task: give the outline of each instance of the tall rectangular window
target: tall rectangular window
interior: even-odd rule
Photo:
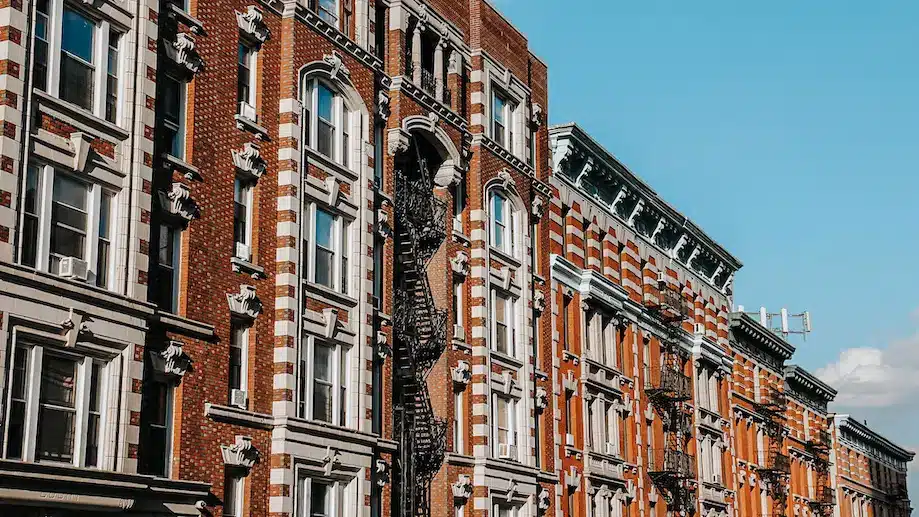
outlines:
[[[569,334],[570,330],[569,326],[570,314],[570,306],[571,298],[563,294],[562,297],[563,299],[561,316],[562,322],[562,328],[561,337],[563,350],[570,351],[570,343],[569,345],[570,338]]]
[[[375,239],[373,251],[373,302],[376,309],[382,310],[384,275],[384,259],[383,255],[385,242],[379,239]]]
[[[229,394],[231,404],[245,406],[245,401],[248,382],[248,373],[247,369],[248,357],[249,327],[235,321],[231,326],[231,331],[229,363],[229,373],[228,384],[230,392]]]
[[[494,419],[495,455],[500,458],[518,460],[516,447],[517,443],[517,427],[516,400],[512,398],[494,395]]]
[[[492,115],[492,136],[493,140],[503,147],[509,150],[513,150],[513,133],[511,127],[513,109],[509,99],[496,89],[493,90]]]
[[[100,198],[101,205],[99,214],[98,233],[96,273],[96,285],[100,287],[108,287],[109,280],[111,243],[112,236],[111,207],[114,195],[105,191]]]
[[[100,440],[102,413],[101,397],[104,391],[104,384],[103,365],[98,362],[94,361],[91,363],[90,380],[90,389],[88,405],[86,430],[85,439],[85,465],[88,467],[96,467],[100,465]]]
[[[89,228],[89,189],[87,184],[63,174],[55,174],[53,186],[51,225],[51,246],[50,269],[52,273],[58,273],[61,260],[66,257],[71,257],[86,260],[86,241]]]
[[[170,312],[178,311],[179,277],[178,269],[180,246],[180,231],[172,226],[160,225],[158,234],[157,277],[156,285],[153,290],[155,294],[155,301],[160,308]]]
[[[251,260],[252,246],[252,222],[253,200],[253,188],[251,184],[237,177],[234,184],[234,256],[240,259],[247,261]]]
[[[459,454],[465,454],[464,445],[464,435],[465,433],[463,424],[464,408],[464,392],[461,390],[454,390],[453,433],[453,451]]]
[[[48,79],[49,45],[51,27],[50,22],[49,0],[38,0],[36,7],[36,15],[34,32],[35,36],[33,75],[34,86],[41,90],[46,90]]]
[[[334,27],[339,28],[339,13],[338,0],[318,0],[318,13],[321,19]]]
[[[357,126],[352,124],[352,118],[357,121],[361,119],[357,113],[352,117],[344,98],[328,84],[320,80],[312,80],[307,83],[304,104],[306,111],[304,116],[305,140],[310,148],[346,168],[352,168],[352,159],[356,145],[353,140],[359,140],[360,130]],[[382,127],[379,134],[382,138]],[[352,134],[357,136],[352,139]]]
[[[116,124],[118,115],[117,111],[118,105],[117,101],[119,86],[119,52],[120,34],[114,31],[110,31],[108,40],[107,59],[106,95],[105,102],[105,120]]]
[[[163,75],[157,80],[160,88],[161,118],[162,126],[158,133],[161,151],[180,159],[185,159],[185,84],[167,75]]]
[[[238,114],[253,121],[256,121],[255,111],[256,101],[256,90],[254,82],[257,76],[255,72],[257,51],[244,42],[238,41],[237,66],[238,70],[237,83],[237,101],[239,105]]]
[[[163,380],[152,379],[145,382],[142,399],[142,423],[140,431],[140,451],[138,471],[143,474],[148,474],[163,477],[168,475],[171,439],[172,387]]]
[[[21,263],[32,268],[37,266],[39,231],[39,222],[40,218],[39,207],[41,168],[31,163],[27,168],[24,190],[23,219]]]
[[[30,349],[26,347],[15,347],[14,352],[14,358],[12,364],[10,398],[10,403],[6,457],[10,459],[23,459],[23,440],[25,436],[28,380],[29,361]]]
[[[77,362],[72,359],[45,354],[42,366],[39,411],[39,424],[37,459],[58,462],[73,463],[77,389],[76,383],[77,373]]]
[[[314,271],[314,281],[319,284],[323,285],[330,288],[334,288],[334,271],[335,251],[334,238],[336,217],[331,213],[321,209],[316,209],[314,241],[316,247],[314,255],[315,264]]]
[[[516,352],[514,321],[515,316],[514,305],[514,301],[506,294],[495,292],[493,300],[493,312],[495,333],[494,336],[494,349],[498,352],[510,356],[515,356]]]
[[[318,101],[316,113],[318,118],[317,131],[317,143],[316,147],[319,152],[329,157],[333,157],[334,139],[336,132],[335,101],[335,95],[328,86],[323,83],[318,83],[317,89]]]
[[[232,468],[228,468],[225,473],[224,493],[223,504],[223,517],[242,517],[244,504],[244,478],[241,473]]]
[[[491,230],[492,246],[510,255],[515,256],[517,252],[515,229],[516,215],[510,202],[502,194],[493,194],[491,202]]]
[[[75,104],[85,109],[92,110],[93,106],[95,66],[94,62],[95,44],[95,23],[84,15],[72,9],[65,7],[63,11],[61,69],[61,78],[60,97],[64,100]]]
[[[339,344],[310,337],[304,342],[300,352],[298,404],[298,412],[300,417],[343,426],[348,425],[348,397],[349,349],[344,348]]]

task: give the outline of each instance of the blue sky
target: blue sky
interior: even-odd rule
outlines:
[[[917,222],[919,218],[917,159],[919,152],[919,2],[826,0],[751,2],[722,1],[494,0],[499,8],[530,38],[531,47],[550,67],[550,122],[576,121],[746,265],[736,277],[735,302],[746,306],[811,311],[815,330],[804,343],[799,341],[795,361],[830,381],[841,391],[836,410],[853,414],[905,446],[919,450],[919,285]],[[919,495],[919,471],[914,471],[911,493]]]

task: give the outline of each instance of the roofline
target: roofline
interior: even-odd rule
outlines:
[[[862,438],[870,441],[896,456],[900,459],[908,462],[913,460],[916,453],[900,446],[878,433],[863,423],[853,418],[848,414],[838,414],[833,416],[838,429],[845,427],[850,429],[854,434],[858,435]]]
[[[795,351],[795,346],[782,339],[773,332],[747,314],[740,312],[734,312],[730,314],[730,328],[741,330],[748,336],[757,340],[760,344],[768,346],[767,352],[786,360],[791,358]]]
[[[716,255],[736,271],[742,268],[743,264],[739,259],[727,251],[723,246],[713,239],[695,223],[665,200],[649,185],[634,173],[603,145],[597,141],[583,128],[575,122],[549,125],[550,140],[555,135],[563,136],[570,135],[593,148],[596,154],[602,155],[612,164],[611,168],[620,172],[636,191],[640,191],[662,211],[675,220],[703,244],[711,248]]]
[[[784,372],[786,381],[793,382],[799,385],[807,391],[816,395],[826,402],[832,402],[837,394],[836,390],[797,364],[786,365]]]

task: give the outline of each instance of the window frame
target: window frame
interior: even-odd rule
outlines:
[[[243,517],[245,505],[245,477],[238,467],[229,466],[225,468],[223,507],[221,513],[223,517]],[[233,512],[228,512],[226,501],[233,500]],[[227,490],[232,485],[232,497],[227,497]]]
[[[252,121],[257,122],[258,79],[259,75],[258,70],[258,61],[259,47],[241,37],[238,39],[237,56],[237,115],[248,118],[244,114],[242,105],[245,104],[251,107],[256,116]],[[239,76],[240,70],[243,66],[247,69],[248,75],[245,85],[247,92],[246,99],[241,99],[239,88],[242,84],[242,80]],[[245,49],[245,63],[240,62],[240,55],[243,48]]]
[[[489,235],[491,248],[496,250],[512,258],[519,260],[520,246],[518,239],[521,233],[520,228],[521,215],[517,204],[511,199],[510,195],[502,190],[491,191],[489,198]],[[498,243],[498,228],[502,230],[502,242]],[[501,203],[500,218],[498,206],[499,202]]]
[[[124,98],[124,42],[126,33],[103,16],[95,9],[78,6],[70,2],[59,0],[48,0],[47,31],[47,59],[45,66],[46,75],[44,79],[46,93],[91,114],[100,119],[120,126],[123,121],[122,105]],[[80,63],[92,67],[92,78],[93,90],[89,108],[64,99],[61,94],[62,69],[65,52]],[[91,63],[64,50],[63,39],[63,21],[65,9],[74,12],[92,24],[93,30],[92,59]],[[106,117],[106,98],[108,94],[109,42],[111,33],[118,33],[116,74],[119,79],[115,96],[115,122],[109,121]],[[34,37],[36,27],[33,21],[32,32]]]
[[[163,446],[165,459],[162,472],[154,472],[144,471],[145,465],[140,454],[138,458],[138,473],[147,474],[166,478],[170,477],[172,470],[171,458],[174,446],[173,433],[175,423],[174,418],[175,390],[174,382],[161,373],[155,372],[151,367],[152,377],[144,380],[143,390],[148,392],[151,384],[159,384],[165,391],[165,406],[163,410],[165,423],[161,426],[164,430],[165,442]],[[149,423],[149,418],[145,413],[142,397],[141,418],[142,426],[139,441],[139,451],[144,451],[144,455],[148,453],[143,441],[144,436],[143,423],[145,419],[150,427],[154,425]]]
[[[356,478],[341,479],[312,475],[312,471],[300,467],[295,470],[294,517],[311,517],[315,515],[320,515],[324,517],[354,517],[353,510],[357,504],[356,499],[358,491],[356,484]],[[311,508],[313,486],[317,484],[326,485],[329,489],[325,497],[325,504],[330,506],[326,513],[320,514],[314,514]]]
[[[493,406],[492,416],[493,420],[492,429],[494,446],[493,449],[493,457],[500,459],[509,459],[513,461],[519,461],[521,452],[519,445],[519,417],[518,413],[519,409],[518,399],[512,396],[494,393],[492,398]],[[498,417],[502,401],[507,412],[507,429],[500,428]],[[515,454],[510,458],[501,458],[500,451],[502,445],[510,445],[515,447]],[[500,442],[499,435],[503,430],[507,434],[508,442],[504,443]]]
[[[176,85],[178,100],[177,99],[178,114],[175,121],[170,120],[165,111],[164,107],[162,111],[163,115],[160,119],[165,127],[175,134],[174,141],[169,149],[164,149],[161,151],[180,160],[184,160],[186,156],[186,130],[187,98],[187,83],[176,78],[167,73],[163,75],[164,79],[163,84],[170,82]],[[165,95],[161,93],[164,88],[158,93],[164,100],[159,102],[165,102]]]
[[[157,260],[156,265],[159,276],[165,270],[171,270],[171,284],[172,294],[169,308],[161,307],[162,300],[156,298],[155,303],[163,310],[174,313],[178,312],[180,299],[181,265],[181,236],[182,232],[179,228],[166,224],[161,224],[158,230],[157,253]],[[172,232],[172,249],[171,266],[165,266],[159,255],[164,232]]]
[[[354,347],[334,340],[325,339],[315,336],[307,336],[302,342],[298,355],[297,390],[297,417],[334,426],[351,428],[353,418],[350,401],[353,397],[352,389],[352,365],[355,360],[353,356]],[[331,422],[315,418],[314,398],[315,390],[315,363],[314,359],[317,342],[322,346],[332,348],[330,381],[326,381],[330,384],[332,404],[331,411]]]
[[[516,128],[517,108],[520,103],[510,95],[502,88],[496,85],[492,85],[491,91],[490,128],[490,135],[493,141],[516,156]],[[498,117],[499,111],[503,121],[499,122]],[[501,130],[497,130],[500,124]]]
[[[312,201],[308,207],[308,215],[310,223],[307,227],[305,233],[307,256],[306,264],[307,268],[306,280],[310,283],[349,296],[351,291],[350,270],[350,242],[354,225],[354,221],[342,213],[327,206]],[[316,279],[318,251],[320,246],[316,237],[318,220],[318,213],[321,211],[332,216],[331,241],[333,248],[329,250],[323,245],[322,250],[332,252],[331,285],[320,283]]]
[[[313,77],[305,79],[304,84],[305,99],[304,104],[305,115],[304,141],[309,150],[330,160],[348,170],[354,171],[356,159],[355,147],[356,143],[355,134],[360,141],[359,113],[349,107],[340,89],[325,79]],[[319,150],[319,126],[321,122],[319,114],[319,95],[320,85],[332,94],[332,121],[327,121],[332,128],[332,140],[330,144],[331,154]]]
[[[240,259],[248,262],[252,260],[254,236],[254,212],[255,190],[256,184],[241,177],[237,176],[234,181],[234,229],[233,236],[234,244],[232,252],[233,256]],[[243,241],[237,239],[236,227],[237,223],[236,204],[241,204],[245,213],[245,220],[243,223],[242,233]],[[248,251],[248,256],[241,256],[245,254],[240,253],[239,245],[245,246]],[[240,194],[241,199],[237,201],[237,193]]]
[[[490,311],[493,322],[491,336],[492,340],[491,351],[513,358],[517,359],[520,351],[517,345],[517,308],[519,299],[512,294],[498,289],[492,289],[491,304],[491,309]],[[506,350],[502,351],[499,347],[500,324],[504,325],[504,331]],[[498,304],[504,304],[504,322],[499,322],[498,317]]]
[[[9,425],[3,429],[2,457],[21,461],[54,465],[69,465],[82,468],[105,469],[111,468],[106,457],[114,445],[109,432],[111,412],[109,406],[113,398],[112,390],[118,388],[110,377],[112,371],[110,367],[115,357],[104,358],[85,354],[55,345],[34,337],[14,331],[11,350],[11,366],[21,352],[27,354],[23,379],[24,397],[24,415],[19,458],[10,458],[11,439]],[[74,384],[72,460],[68,462],[39,459],[39,416],[42,411],[42,370],[46,355],[74,362],[76,371]],[[95,464],[90,467],[87,454],[88,436],[87,430],[91,412],[90,407],[92,395],[92,374],[94,365],[100,365],[97,400],[98,404],[98,429]],[[11,419],[13,390],[9,388],[4,396],[4,418],[8,423]],[[5,373],[11,386],[15,370],[11,368]]]
[[[250,333],[251,325],[235,319],[231,323],[229,349],[230,354],[228,363],[230,368],[228,376],[228,399],[230,399],[233,390],[241,390],[248,393]],[[232,372],[234,368],[233,351],[234,348],[239,350],[240,360],[237,386],[233,386],[232,377]]]
[[[116,269],[117,244],[111,245],[116,241],[118,233],[119,192],[83,174],[77,174],[40,161],[34,161],[26,165],[26,175],[36,174],[36,185],[35,214],[28,214],[23,210],[19,222],[19,227],[24,228],[26,217],[37,217],[37,223],[34,246],[35,264],[23,263],[23,253],[28,244],[25,239],[21,239],[19,245],[19,264],[54,275],[59,273],[52,272],[50,266],[52,253],[51,242],[53,229],[54,179],[58,174],[86,187],[87,204],[85,209],[86,219],[82,260],[87,263],[87,284],[97,285],[99,250],[99,225],[101,217],[102,197],[109,196],[109,252],[108,269],[105,273],[108,280],[107,285],[98,287],[111,290]]]

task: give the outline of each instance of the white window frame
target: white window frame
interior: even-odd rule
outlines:
[[[99,222],[101,217],[102,195],[111,195],[109,221],[110,227],[108,272],[108,285],[102,288],[110,289],[114,282],[117,245],[115,238],[118,234],[118,216],[119,192],[104,186],[83,174],[77,174],[40,162],[27,164],[26,174],[30,173],[28,169],[34,167],[38,177],[38,186],[36,198],[38,217],[35,270],[49,272],[51,251],[52,214],[54,177],[59,173],[88,187],[87,218],[83,260],[87,262],[88,275],[87,283],[95,285],[97,274],[99,230]],[[24,224],[24,213],[20,218],[20,229]],[[20,257],[25,243],[20,240]]]
[[[339,88],[324,80],[315,78],[305,80],[305,100],[304,105],[306,122],[305,127],[306,134],[304,140],[308,148],[314,153],[325,157],[349,170],[355,170],[355,154],[356,140],[360,140],[359,114],[349,108]],[[332,105],[332,114],[333,120],[329,121],[333,128],[331,156],[321,153],[318,149],[318,137],[319,117],[318,113],[319,91],[319,84],[330,90],[333,96]],[[347,136],[347,147],[344,141]]]
[[[518,140],[517,136],[517,113],[520,102],[508,93],[502,88],[496,85],[492,85],[491,91],[490,108],[490,117],[489,134],[493,140],[514,155],[517,155]],[[503,143],[496,133],[495,125],[497,121],[497,100],[500,99],[503,103],[502,115],[504,119],[503,138]]]
[[[516,457],[508,458],[518,462],[522,451],[520,450],[518,436],[520,432],[519,427],[519,417],[518,413],[519,409],[518,399],[512,396],[493,394],[493,410],[492,414],[493,420],[492,429],[494,441],[493,453],[495,458],[500,458],[500,449],[502,445],[510,445],[515,447]],[[507,413],[507,427],[508,443],[500,443],[498,438],[500,429],[498,424],[499,400],[506,403]]]
[[[520,217],[519,211],[516,205],[505,192],[500,191],[496,191],[491,193],[489,201],[489,223],[490,243],[492,248],[496,249],[509,256],[516,258],[520,249],[520,246],[517,240],[519,235],[518,228]],[[501,221],[497,217],[497,211],[496,204],[500,199],[503,204],[502,217]],[[500,226],[504,232],[500,246],[497,242],[498,227]]]
[[[460,326],[464,325],[464,309],[465,305],[464,294],[464,281],[457,279],[453,279],[453,286],[454,315],[454,325],[458,325]]]
[[[125,33],[115,29],[107,19],[100,17],[97,10],[78,7],[72,3],[61,0],[49,0],[48,38],[47,89],[46,93],[60,99],[61,70],[63,47],[63,12],[65,7],[95,22],[93,48],[93,63],[87,63],[93,67],[93,96],[91,109],[72,104],[78,109],[91,113],[99,119],[105,120],[105,100],[107,87],[109,36],[111,29],[120,33],[118,68],[117,74],[119,81],[116,104],[116,124],[120,125],[122,121],[122,110],[124,86],[124,47]]]
[[[312,476],[304,469],[297,469],[295,492],[295,507],[294,516],[299,517],[312,517],[311,497],[314,484],[322,484],[331,488],[326,496],[326,502],[329,506],[327,512],[321,515],[328,517],[356,517],[355,511],[358,488],[355,479],[343,480]]]
[[[249,392],[248,391],[249,349],[250,331],[251,327],[239,321],[235,320],[231,322],[231,337],[229,345],[231,350],[237,347],[240,351],[240,365],[239,386],[235,387],[231,385],[229,390],[237,389]],[[239,340],[237,343],[234,335],[237,328],[239,331]]]
[[[166,150],[170,155],[184,161],[186,154],[186,124],[187,102],[187,83],[177,79],[167,74],[165,79],[173,82],[177,85],[178,91],[178,103],[179,111],[177,124],[173,124],[164,117],[161,119],[164,125],[168,128],[174,130],[178,144],[178,154],[174,154],[172,149]]]
[[[491,350],[509,357],[517,358],[520,351],[517,342],[517,313],[518,299],[511,294],[497,289],[493,289],[491,299],[491,315],[493,323],[491,335],[492,341]],[[505,328],[505,342],[507,346],[507,351],[501,351],[498,347],[498,336],[500,331],[498,326],[497,311],[498,304],[504,304]]]
[[[171,476],[172,470],[172,463],[169,459],[172,457],[174,445],[173,434],[175,426],[174,414],[175,394],[175,385],[173,380],[160,373],[154,372],[154,381],[165,386],[166,390],[165,412],[165,434],[166,438],[165,451],[166,460],[164,466],[164,471],[162,477],[167,478]],[[145,385],[143,389],[147,389]]]
[[[326,340],[313,336],[309,336],[304,339],[301,347],[298,364],[298,381],[299,385],[297,407],[299,417],[341,427],[352,427],[352,414],[350,402],[353,397],[352,389],[352,371],[354,347],[331,340]],[[315,364],[313,360],[317,341],[321,342],[322,346],[332,348],[331,388],[332,394],[331,423],[315,419],[313,405]],[[346,371],[341,373],[342,365]],[[340,421],[343,414],[345,421]],[[344,388],[344,397],[341,396]]]
[[[21,461],[72,465],[76,467],[86,467],[86,442],[89,413],[92,368],[93,364],[100,364],[99,413],[99,430],[96,466],[86,468],[107,469],[112,467],[106,457],[110,454],[112,446],[109,432],[111,411],[109,406],[113,400],[111,391],[117,388],[111,380],[111,361],[85,355],[35,340],[14,335],[11,366],[17,355],[28,349],[28,359],[24,381],[25,391],[25,416],[23,424],[23,437]],[[37,453],[39,428],[38,419],[41,403],[41,375],[44,356],[48,354],[76,361],[77,365],[77,377],[75,381],[73,456],[73,462],[59,462],[37,459]],[[5,398],[5,421],[10,422],[12,392],[8,389]],[[9,426],[4,427],[2,456],[6,458],[9,445]],[[11,380],[12,368],[6,371],[7,379]]]
[[[307,282],[348,295],[353,287],[350,278],[351,273],[350,268],[352,262],[349,255],[355,246],[348,246],[346,250],[341,249],[344,243],[351,244],[353,225],[353,221],[341,213],[327,206],[320,206],[316,203],[310,203],[308,208],[309,222],[305,232],[308,241]],[[316,236],[317,213],[319,209],[333,216],[332,239],[332,250],[333,254],[332,267],[332,286],[327,286],[316,281],[317,250],[318,244]],[[346,275],[349,280],[346,286],[342,284],[342,280]]]
[[[337,29],[344,30],[341,25],[342,18],[341,15],[341,4],[339,0],[331,0],[334,4],[334,8],[332,12],[322,7],[322,0],[316,0],[316,7],[317,15],[326,23],[336,28]],[[330,16],[333,20],[329,20]]]
[[[503,503],[496,503],[493,505],[494,515],[496,517],[518,517],[520,512],[520,508],[516,505]]]
[[[243,205],[245,209],[246,215],[245,227],[243,231],[244,242],[237,241],[234,234],[234,244],[233,255],[238,258],[248,262],[252,260],[253,244],[254,191],[255,187],[255,183],[237,176],[234,183],[234,206],[235,204],[235,192],[237,185],[240,190]],[[249,252],[247,257],[242,255],[237,248],[236,244],[241,244],[247,247]],[[235,228],[235,213],[234,215],[234,230]]]
[[[249,75],[247,83],[248,91],[248,99],[239,99],[237,91],[237,101],[239,104],[237,107],[237,114],[244,117],[244,111],[241,105],[246,104],[251,107],[253,113],[256,113],[256,118],[251,120],[257,123],[257,104],[258,94],[257,90],[259,73],[257,68],[258,60],[259,48],[243,38],[240,37],[237,44],[246,48],[248,52],[246,57],[247,61],[246,65],[249,71]],[[238,48],[237,51],[237,67],[239,64]],[[237,68],[237,75],[239,72]]]
[[[464,400],[465,402],[464,390],[454,390],[453,434],[454,442],[453,452],[460,454],[465,454],[465,443]]]
[[[227,467],[225,474],[224,497],[222,513],[223,517],[242,517],[245,506],[245,477],[238,467]],[[233,503],[233,513],[228,511],[226,502],[232,499]],[[227,496],[228,488],[232,485],[232,498]]]

